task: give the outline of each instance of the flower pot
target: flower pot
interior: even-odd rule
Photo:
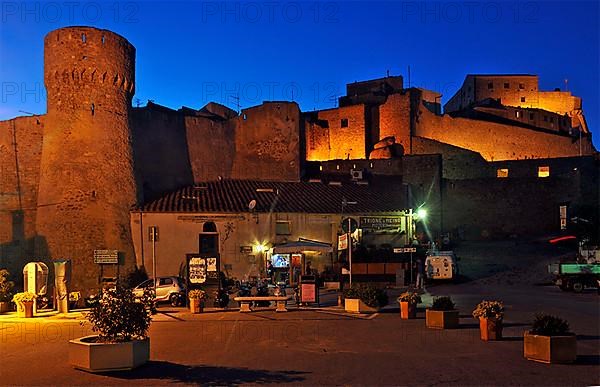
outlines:
[[[100,372],[126,370],[130,370],[139,366],[147,362],[150,356],[150,343],[149,338],[119,343],[95,343],[96,335],[92,335],[72,340],[69,341],[69,360],[71,365],[75,368],[91,372]]]
[[[190,303],[189,302],[190,308],[190,312],[194,314],[202,313],[203,311],[204,305],[204,301],[199,299],[189,299]]]
[[[524,334],[524,357],[530,360],[546,363],[571,363],[575,361],[577,356],[577,343],[575,335],[559,336],[545,336],[532,334],[527,331]]]
[[[16,302],[17,308],[17,317],[31,318],[33,317],[34,301],[24,301],[22,302]]]
[[[401,318],[404,319],[415,319],[416,317],[417,304],[414,303],[401,301],[400,304],[400,308]]]
[[[10,309],[10,303],[8,302],[0,302],[0,313],[4,313],[9,311]]]
[[[494,319],[480,317],[479,320],[480,330],[480,334],[481,340],[486,341],[491,341],[500,340],[502,337],[502,320],[498,320]]]
[[[459,313],[457,310],[445,311],[439,311],[428,309],[426,311],[426,325],[428,328],[439,329],[449,329],[458,328],[459,324]]]
[[[345,311],[352,313],[375,313],[379,311],[379,308],[367,306],[362,300],[358,299],[346,298],[345,301]]]

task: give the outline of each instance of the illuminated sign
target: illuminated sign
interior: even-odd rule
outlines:
[[[380,229],[401,228],[403,221],[403,217],[360,217],[360,228],[365,229]]]

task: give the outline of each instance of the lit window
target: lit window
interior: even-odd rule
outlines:
[[[336,165],[336,169],[339,170],[340,169],[340,165]]]
[[[497,178],[507,178],[509,173],[509,169],[507,168],[499,168],[501,169],[497,169]]]
[[[520,101],[521,99],[521,102],[525,102],[526,100],[526,98],[525,97],[521,97]]]
[[[521,116],[521,112],[517,110],[516,112],[515,110],[515,116],[516,118],[520,118]]]
[[[549,177],[550,175],[550,170],[549,166],[541,166],[539,167],[538,168],[538,177]]]
[[[276,221],[276,235],[291,235],[291,222],[289,221]]]
[[[348,127],[348,119],[341,119],[341,123],[340,124],[342,128],[347,127]]]
[[[510,84],[507,82],[504,83],[504,88],[507,89],[511,88],[510,87]]]

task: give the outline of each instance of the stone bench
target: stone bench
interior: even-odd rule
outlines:
[[[240,312],[252,312],[250,305],[252,302],[263,301],[276,302],[276,312],[287,312],[286,305],[286,301],[291,300],[291,296],[250,296],[246,297],[235,297],[234,300],[240,303]]]

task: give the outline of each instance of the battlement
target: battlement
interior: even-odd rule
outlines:
[[[88,27],[66,27],[48,33],[45,38],[45,47],[44,58],[45,62],[44,75],[45,84],[48,92],[48,111],[66,100],[71,100],[75,106],[80,102],[87,104],[94,101],[101,103],[111,94],[123,95],[127,103],[135,93],[135,48],[123,37],[110,31]],[[105,92],[107,87],[112,89],[110,93]]]

